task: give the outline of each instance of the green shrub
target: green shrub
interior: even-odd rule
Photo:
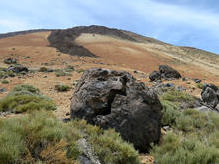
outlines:
[[[168,164],[172,163],[183,164],[211,164],[209,163],[215,164],[219,162],[219,151],[215,146],[211,145],[211,146],[206,143],[205,142],[200,140],[194,135],[189,136],[185,137],[183,135],[179,134],[177,135],[171,132],[168,133],[168,134],[164,136],[162,143],[160,146],[154,146],[153,151],[152,149],[152,154],[155,158],[156,163],[161,164]]]
[[[48,68],[46,67],[40,67],[39,72],[48,72]]]
[[[179,113],[175,119],[175,124],[172,124],[172,132],[164,136],[160,145],[154,146],[151,152],[155,159],[157,163],[167,164],[170,163],[188,164],[199,163],[206,164],[211,163],[215,163],[215,164],[219,162],[219,144],[218,140],[219,134],[218,128],[219,126],[218,121],[219,123],[219,114],[215,113],[202,113],[197,111],[193,109],[188,109]]]
[[[55,85],[55,89],[59,92],[65,92],[70,90],[72,88],[70,86],[63,84],[57,84],[59,85]]]
[[[70,123],[71,126],[75,126],[81,128],[79,129],[83,129],[83,133],[87,134],[88,138],[87,138],[89,143],[93,148],[97,156],[98,156],[102,163],[107,163],[120,164],[124,163],[129,164],[139,164],[138,153],[134,148],[133,145],[127,143],[127,142],[123,141],[120,135],[113,130],[112,129],[104,131],[96,126],[88,125],[87,125],[85,121],[74,121]]]
[[[74,66],[68,65],[65,69],[66,72],[73,72],[75,70]]]
[[[77,71],[78,73],[82,73],[86,70],[82,69],[78,69]]]
[[[56,107],[52,100],[40,94],[39,89],[38,89],[30,85],[18,85],[5,97],[0,100],[0,111],[4,111],[4,112],[8,111],[16,113],[20,113],[28,111],[44,109],[45,110],[54,110],[57,108]]]
[[[194,97],[190,95],[183,91],[179,91],[174,89],[171,89],[169,90],[162,95],[160,99],[163,100],[165,100],[175,102],[189,102],[194,101]]]
[[[196,84],[197,88],[202,89],[203,89],[204,85],[205,84],[199,83]]]
[[[17,75],[12,71],[0,71],[0,79],[10,77],[14,77]]]
[[[14,95],[18,94],[21,95],[25,94],[36,95],[40,95],[40,93],[39,89],[31,85],[27,84],[21,84],[23,85],[18,85],[14,87],[10,94],[14,94]]]
[[[1,83],[4,84],[8,84],[10,82],[7,80],[2,80]]]
[[[163,107],[162,114],[163,114],[161,122],[163,126],[168,125],[170,126],[175,125],[177,117],[179,117],[180,113],[181,114],[178,108],[179,108],[178,105],[170,101],[164,100],[162,100],[161,103]]]
[[[55,118],[50,112],[38,111],[39,112],[34,112],[18,118],[0,119],[0,147],[1,145],[0,154],[0,161],[3,163],[77,163],[78,156],[83,152],[79,149],[80,139],[85,138],[90,146],[91,146],[102,163],[109,163],[118,164],[125,163],[136,164],[140,163],[138,158],[138,154],[131,145],[122,140],[118,134],[111,130],[104,131],[96,126],[89,125],[84,121],[75,120],[65,123]]]
[[[195,101],[194,97],[186,93],[187,92],[178,91],[174,89],[168,89],[167,91],[162,94],[159,98],[161,103],[163,107],[162,113],[163,115],[161,122],[163,126],[167,125],[171,126],[175,126],[177,118],[179,118],[182,114],[180,110],[180,105],[185,103],[189,105],[189,104],[193,104]],[[178,120],[179,122],[179,119]]]
[[[67,72],[64,70],[57,70],[56,73],[55,73],[57,77],[64,76],[71,76],[71,73]]]

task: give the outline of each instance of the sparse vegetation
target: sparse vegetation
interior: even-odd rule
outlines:
[[[215,164],[219,162],[219,153],[218,149],[215,145],[211,144],[209,138],[204,139],[206,138],[199,139],[199,136],[195,135],[196,134],[186,136],[186,137],[181,134],[174,134],[173,132],[169,132],[168,134],[164,136],[162,143],[160,146],[155,146],[152,152],[152,154],[155,158],[156,163],[161,164],[168,164],[172,163],[183,164]]]
[[[102,163],[112,163],[119,164],[123,162],[130,164],[139,164],[138,154],[131,145],[122,140],[118,134],[111,130],[104,131],[95,126],[89,125],[84,121],[74,120],[66,124],[56,119],[50,112],[41,111],[39,112],[33,112],[30,114],[17,118],[4,119],[0,120],[0,143],[1,147],[0,152],[0,161],[3,163],[69,163],[77,163],[78,156],[82,153],[78,146],[79,142],[78,141],[86,136],[86,140],[93,147]]]
[[[60,69],[56,70],[56,75],[57,77],[64,76],[71,76],[71,73],[75,70],[74,67],[75,66],[68,65],[66,68],[62,69]]]
[[[197,88],[202,89],[203,89],[204,84],[200,83],[198,83],[196,84]]]
[[[73,72],[75,70],[74,66],[68,65],[65,69],[66,72]]]
[[[7,111],[17,113],[22,113],[28,111],[44,109],[45,110],[54,110],[57,108],[56,107],[52,100],[49,98],[41,94],[38,89],[30,85],[18,85],[5,97],[0,100],[0,111],[6,112]]]
[[[48,68],[46,67],[40,67],[39,72],[48,72]]]
[[[216,113],[202,113],[197,111],[193,109],[189,109],[179,110],[179,106],[178,106],[181,101],[192,101],[192,96],[182,92],[178,92],[171,90],[173,91],[168,91],[161,96],[161,102],[163,106],[163,111],[162,125],[168,125],[171,127],[171,131],[167,132],[167,134],[163,136],[160,145],[153,146],[151,153],[155,158],[156,163],[161,164],[177,163],[182,164],[189,164],[198,163],[207,164],[211,163],[214,164],[219,163],[219,146],[217,138],[219,137],[219,124],[218,126],[219,119],[219,115]]]
[[[70,86],[63,84],[57,84],[59,85],[55,85],[55,89],[59,92],[65,92],[70,90],[72,88]]]
[[[10,77],[14,77],[17,75],[12,71],[1,71],[0,69],[0,79]]]
[[[57,77],[64,76],[71,76],[71,73],[67,72],[64,70],[58,70],[57,69],[56,74]]]
[[[165,100],[175,102],[181,102],[185,101],[186,102],[190,102],[194,100],[194,97],[186,93],[187,92],[180,91],[173,89],[169,89],[168,91],[164,93],[161,97],[161,100]]]
[[[1,81],[2,84],[8,84],[9,82],[9,81],[4,79],[4,80]]]
[[[78,73],[82,73],[86,70],[80,69],[78,69],[77,71]]]
[[[167,125],[171,126],[176,124],[176,120],[178,116],[179,118],[180,113],[178,105],[173,103],[173,102],[165,100],[161,101],[163,107],[162,114],[163,114],[161,122],[163,126]]]

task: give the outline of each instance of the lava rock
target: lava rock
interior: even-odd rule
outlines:
[[[9,71],[13,71],[14,73],[27,72],[29,71],[27,67],[19,65],[15,66],[11,66],[6,70]]]
[[[70,113],[72,119],[76,118],[85,119],[88,123],[100,126],[100,127],[105,129],[109,128],[113,128],[120,133],[123,138],[124,139],[134,144],[135,148],[143,152],[148,151],[152,142],[158,142],[160,137],[161,122],[161,114],[162,106],[156,94],[142,83],[138,83],[133,77],[132,75],[124,71],[116,71],[105,69],[90,69],[84,72],[80,80],[77,84],[71,102]]]
[[[0,88],[0,93],[8,92],[7,91],[7,89],[5,88]]]
[[[161,79],[161,75],[158,71],[154,71],[149,75],[149,79],[152,81],[162,80]]]
[[[201,83],[201,80],[199,79],[194,79],[194,82],[197,83]]]
[[[219,102],[219,98],[218,89],[214,84],[205,84],[201,93],[202,100],[208,105],[213,108],[215,108]]]
[[[182,81],[187,81],[188,79],[184,77],[183,76]]]
[[[167,83],[163,85],[165,86],[163,87],[169,87],[167,88],[172,87],[172,88],[176,86],[172,83]]]
[[[171,67],[167,65],[160,65],[159,67],[159,71],[161,75],[161,77],[165,79],[169,79],[174,78],[172,79],[177,79],[181,78],[181,77],[180,73]]]
[[[159,71],[154,71],[149,75],[149,79],[152,81],[155,81],[163,79],[161,78],[168,80],[174,79],[178,79],[182,77],[181,76],[180,73],[171,67],[167,65],[160,65],[159,67]]]
[[[212,89],[216,92],[218,91],[218,87],[216,85],[209,83],[211,84],[204,84],[203,89],[203,91],[207,89],[205,88],[209,88],[208,87]]]

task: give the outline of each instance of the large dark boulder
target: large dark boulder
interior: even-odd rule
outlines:
[[[160,65],[159,67],[159,71],[161,75],[162,78],[167,79],[171,79],[172,78],[177,79],[181,78],[181,76],[179,72],[171,67],[167,65]]]
[[[149,75],[149,79],[152,81],[162,80],[161,79],[161,75],[158,71],[154,71]]]
[[[213,108],[214,108],[218,105],[216,104],[219,104],[219,89],[213,84],[205,84],[201,93],[202,100],[209,106]]]
[[[86,71],[85,71],[77,85],[73,96],[71,102],[71,118],[79,118],[87,120],[91,124],[97,125],[105,129],[110,128],[114,128],[118,132],[120,132],[121,136],[126,140],[134,144],[135,148],[141,151],[147,151],[150,147],[150,143],[154,142],[158,142],[160,135],[160,127],[161,113],[162,107],[160,102],[156,94],[142,83],[138,83],[128,72],[120,71],[116,71],[105,69],[91,69]]]

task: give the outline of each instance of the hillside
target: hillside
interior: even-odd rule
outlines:
[[[137,82],[143,82],[147,87],[156,86],[158,83],[150,81],[149,76],[151,72],[158,69],[159,65],[169,65],[178,71],[185,80],[179,79],[162,79],[162,84],[167,85],[172,85],[176,88],[182,88],[185,93],[195,97],[197,99],[201,98],[202,85],[206,83],[212,83],[219,87],[219,55],[209,52],[189,47],[184,47],[176,46],[148,37],[139,35],[128,31],[109,28],[101,26],[82,26],[61,30],[33,30],[4,34],[0,34],[0,68],[1,73],[12,64],[7,64],[4,59],[11,58],[16,59],[16,63],[29,68],[29,73],[9,75],[2,75],[0,86],[0,100],[11,93],[13,88],[20,84],[29,84],[38,88],[41,94],[50,97],[58,108],[52,112],[58,120],[70,120],[70,105],[72,96],[76,86],[84,71],[91,68],[103,68],[121,71],[127,71],[135,78]],[[15,118],[22,114],[9,113],[0,111],[0,118],[6,119]],[[154,158],[150,155],[141,154],[142,163],[152,163]],[[165,97],[160,97],[168,104],[162,105],[167,106],[171,104]],[[68,85],[62,92],[58,85]],[[162,136],[167,133],[162,127]],[[194,81],[198,79],[202,82],[198,84]],[[58,125],[60,130],[62,126],[68,129],[65,125]],[[174,102],[174,108],[180,102]],[[26,120],[31,118],[22,118],[21,122]],[[44,113],[42,117],[48,117]],[[181,116],[187,115],[184,112]]]

